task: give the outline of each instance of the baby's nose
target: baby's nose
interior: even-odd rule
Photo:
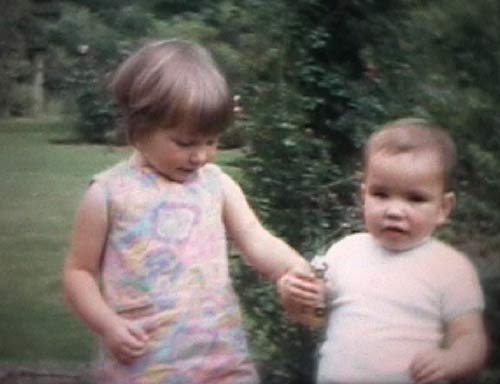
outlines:
[[[386,208],[385,213],[387,217],[394,218],[400,218],[404,216],[405,214],[405,209],[404,205],[400,202],[394,201],[396,202],[391,202]]]

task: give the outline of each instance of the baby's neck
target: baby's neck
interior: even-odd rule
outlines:
[[[429,242],[432,238],[431,236],[427,236],[418,242],[406,248],[402,249],[390,249],[385,247],[380,243],[379,243],[382,248],[387,252],[391,254],[397,255],[406,253],[414,250],[423,246]]]

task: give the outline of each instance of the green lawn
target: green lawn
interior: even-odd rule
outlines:
[[[97,172],[128,156],[131,150],[125,148],[115,148],[104,146],[57,144],[50,142],[64,137],[65,127],[61,122],[0,121],[0,250],[0,290],[2,297],[0,304],[0,361],[20,361],[24,362],[45,360],[86,361],[92,356],[95,344],[92,336],[67,308],[63,301],[60,274],[66,251],[75,209],[91,176]],[[220,151],[219,161],[229,172],[238,177],[238,170],[230,166],[230,162],[239,155],[238,151]]]

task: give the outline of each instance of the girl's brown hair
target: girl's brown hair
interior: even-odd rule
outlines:
[[[431,123],[424,119],[412,118],[404,118],[390,122],[371,135],[364,148],[363,155],[363,169],[366,171],[370,157],[375,153],[383,152],[390,154],[395,154],[417,152],[432,151],[439,155],[443,170],[443,178],[445,190],[451,190],[453,177],[454,172],[457,160],[456,149],[455,145],[449,134],[440,127]]]
[[[123,118],[123,123],[129,142],[133,143],[144,135],[158,128],[167,129],[181,127],[190,131],[209,135],[220,133],[231,124],[233,117],[233,100],[226,81],[208,51],[197,44],[180,40],[165,40],[147,44],[130,57],[119,67],[112,80],[111,88]]]

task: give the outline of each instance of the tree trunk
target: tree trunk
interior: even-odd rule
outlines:
[[[37,117],[41,115],[44,111],[44,96],[45,98],[43,84],[44,86],[45,66],[45,56],[41,53],[37,53],[34,58],[34,71],[32,87],[33,106],[32,110],[33,116]]]

